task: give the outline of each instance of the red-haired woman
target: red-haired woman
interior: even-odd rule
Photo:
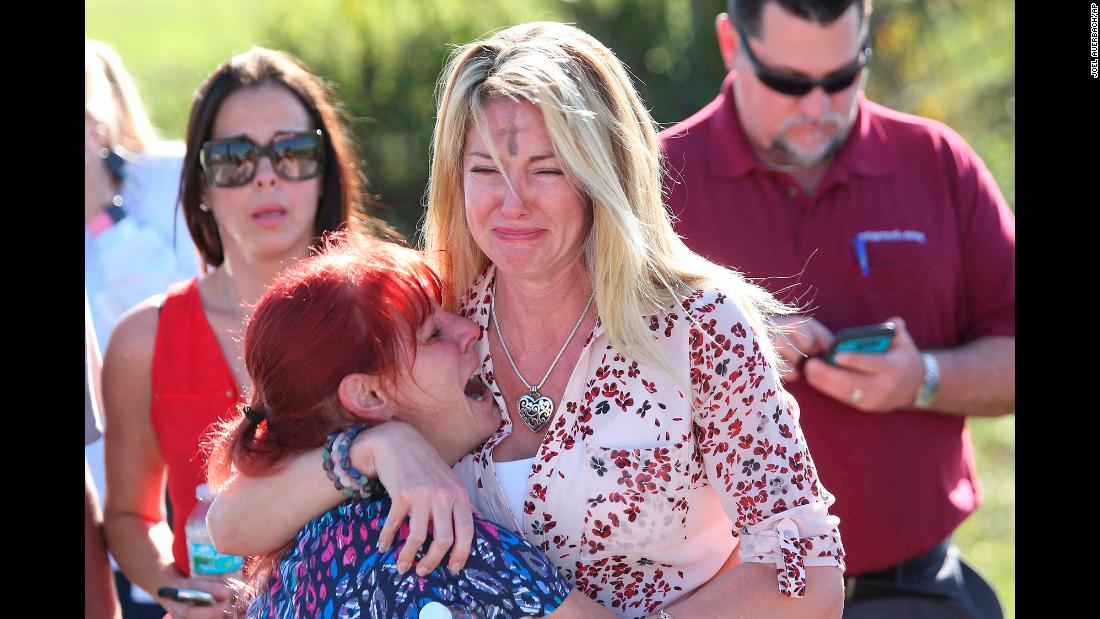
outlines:
[[[432,603],[484,617],[597,616],[604,611],[580,593],[570,596],[571,585],[545,556],[517,535],[475,516],[473,550],[464,570],[456,575],[442,566],[424,575],[397,569],[397,558],[407,536],[399,535],[393,548],[379,548],[379,537],[391,505],[384,492],[368,493],[364,476],[349,465],[348,446],[362,428],[398,419],[420,433],[448,465],[456,462],[499,428],[500,414],[478,372],[480,362],[474,346],[480,331],[474,322],[440,310],[443,285],[418,252],[380,241],[342,242],[338,236],[320,254],[300,262],[278,276],[256,306],[244,338],[244,360],[253,385],[250,401],[214,435],[209,462],[209,483],[219,487],[236,472],[255,477],[272,473],[301,453],[326,445],[326,470],[337,488],[344,488],[350,499],[309,522],[283,551],[256,558],[238,602],[242,607],[254,599],[248,617],[318,617],[323,616],[412,617]]]
[[[212,592],[219,603],[201,609],[166,600],[161,603],[175,617],[221,617],[230,593],[220,582],[190,578],[184,526],[196,502],[196,487],[205,482],[205,462],[199,451],[200,439],[210,424],[226,417],[250,386],[238,345],[246,314],[242,307],[256,300],[277,272],[308,254],[322,233],[344,227],[363,198],[355,157],[323,82],[285,53],[256,48],[221,64],[197,90],[189,121],[180,190],[183,213],[203,263],[203,276],[170,286],[166,295],[150,298],[128,311],[120,320],[107,347],[102,374],[106,413],[105,446],[108,490],[105,505],[105,529],[110,549],[128,578],[150,593],[166,586],[198,588]],[[173,511],[174,532],[168,528],[163,499],[166,478]]]

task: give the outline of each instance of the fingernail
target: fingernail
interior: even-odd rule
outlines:
[[[457,576],[459,573],[461,569],[457,564],[452,564],[448,566],[448,570],[452,573],[450,574]]]
[[[399,573],[403,574],[408,571],[411,563],[402,561],[397,564],[397,569]]]
[[[429,572],[429,570],[424,566],[418,566],[416,569],[416,574],[417,572],[418,576],[422,577],[426,576]]]
[[[382,553],[385,553],[389,548],[389,543],[387,542],[380,542],[377,547],[378,551]]]

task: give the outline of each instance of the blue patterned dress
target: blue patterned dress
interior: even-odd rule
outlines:
[[[488,619],[544,616],[555,610],[569,593],[573,585],[561,576],[545,555],[516,534],[476,515],[474,519],[475,532],[470,559],[457,577],[446,569],[450,553],[434,571],[422,578],[412,568],[402,576],[396,569],[396,559],[408,534],[408,524],[403,525],[392,547],[383,554],[376,550],[379,535],[390,508],[389,498],[378,500],[349,500],[311,521],[299,533],[293,546],[280,560],[271,577],[248,610],[247,618],[310,618],[417,619],[421,609],[432,601]]]

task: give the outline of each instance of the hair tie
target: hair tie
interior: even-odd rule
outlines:
[[[252,424],[258,425],[260,423],[265,419],[264,415],[253,410],[250,406],[246,405],[243,410],[244,414]]]

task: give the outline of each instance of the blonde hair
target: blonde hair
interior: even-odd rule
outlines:
[[[115,50],[103,42],[85,39],[85,111],[87,117],[106,126],[111,145],[121,145],[131,151],[142,152],[158,140],[133,80]]]
[[[673,229],[661,186],[662,162],[655,123],[639,97],[621,61],[604,45],[575,26],[551,22],[521,24],[455,50],[437,86],[438,110],[431,152],[431,166],[423,234],[425,249],[438,256],[449,309],[455,309],[456,299],[490,263],[488,258],[475,243],[465,219],[462,172],[463,155],[468,126],[486,134],[483,106],[490,98],[503,97],[535,104],[541,111],[556,154],[573,183],[591,200],[592,225],[583,247],[601,319],[613,345],[633,357],[670,371],[643,317],[673,308],[699,288],[717,286],[739,306],[758,336],[761,351],[773,366],[778,359],[767,336],[774,328],[768,315],[793,311],[763,289],[746,281],[740,274],[709,261],[688,249]]]

